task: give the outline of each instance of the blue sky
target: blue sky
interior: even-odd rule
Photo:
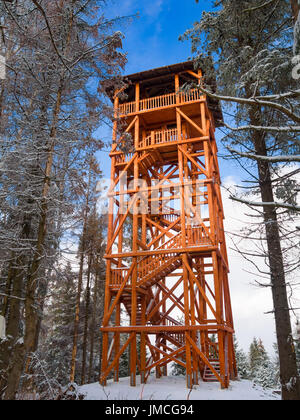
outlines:
[[[199,20],[203,12],[212,10],[213,0],[200,0],[198,4],[193,0],[110,0],[106,9],[106,13],[109,18],[139,15],[139,17],[135,18],[129,23],[120,28],[125,37],[123,44],[123,48],[127,55],[128,60],[124,74],[130,74],[159,67],[170,65],[188,60],[191,56],[191,46],[189,41],[181,42],[178,39],[185,31],[193,26],[193,23]],[[231,162],[220,160],[221,173],[222,177],[230,176],[234,173],[240,176],[240,169],[235,162]],[[109,178],[110,174],[110,163],[107,151],[100,152],[100,161],[104,176]],[[101,128],[98,133],[107,143],[111,140],[111,131]],[[219,143],[220,154],[224,154],[221,144]],[[221,138],[222,134],[217,132],[217,138]]]
[[[211,9],[211,0],[203,0],[198,4],[193,0],[180,1],[178,0],[113,0],[111,10],[111,14],[128,15],[139,13],[140,17],[133,22],[125,31],[126,38],[124,44],[124,48],[128,53],[128,64],[126,70],[127,73],[131,73],[184,61],[190,56],[190,48],[188,43],[182,43],[178,41],[178,37],[187,29],[190,28],[195,21],[200,18],[202,11]]]

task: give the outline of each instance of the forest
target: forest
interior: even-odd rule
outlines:
[[[107,92],[123,88],[127,59],[123,46],[127,25],[134,25],[136,16],[109,16],[109,0],[1,0],[0,5],[0,392],[1,400],[81,400],[80,386],[99,382],[102,357],[102,325],[104,306],[108,217],[99,207],[99,197],[103,194],[104,184],[99,152],[112,146],[97,134],[100,126],[112,129],[116,116]],[[176,42],[190,42],[195,70],[208,66],[204,70],[216,78],[215,90],[205,79],[202,85],[185,84],[184,93],[197,88],[213,101],[220,101],[225,112],[220,134],[226,157],[244,171],[245,183],[227,192],[231,200],[242,205],[249,221],[238,234],[231,235],[236,253],[252,265],[257,285],[271,291],[276,332],[275,357],[269,356],[261,339],[255,337],[247,354],[235,343],[239,377],[264,387],[279,390],[283,400],[300,400],[300,324],[295,325],[299,310],[292,299],[299,291],[299,260],[300,87],[300,0],[222,0],[211,2],[214,9],[194,18],[198,20],[182,34]],[[129,354],[125,351],[120,366],[121,376],[129,377]],[[119,147],[127,153],[131,139],[118,132]],[[131,242],[132,227],[126,226],[125,242]],[[253,248],[242,247],[244,239],[253,241]],[[184,374],[176,363],[171,374]]]

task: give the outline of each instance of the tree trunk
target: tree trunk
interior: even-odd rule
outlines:
[[[24,365],[24,361],[26,356],[26,352],[25,348],[24,343],[16,343],[18,344],[14,347],[14,351],[12,355],[10,366],[8,373],[9,380],[7,382],[7,387],[4,396],[3,400],[15,400],[17,391],[18,391],[20,380],[22,373]]]
[[[85,385],[86,369],[87,350],[88,328],[89,313],[90,299],[90,281],[91,271],[92,257],[90,254],[88,261],[87,283],[86,290],[86,295],[85,316],[84,328],[83,345],[82,362],[81,381],[81,385]]]
[[[296,22],[298,17],[299,11],[299,4],[298,0],[289,0],[291,1],[292,13],[295,24]]]
[[[92,319],[91,325],[90,342],[90,353],[89,366],[88,379],[88,383],[91,383],[92,379],[93,370],[94,364],[94,346],[95,338],[96,316],[97,305],[98,291],[98,271],[97,273],[98,265],[98,257],[97,259],[96,268],[94,290],[93,302]]]
[[[80,260],[78,280],[77,294],[76,301],[75,313],[74,328],[73,345],[71,362],[70,383],[75,383],[76,363],[77,352],[78,340],[78,336],[80,317],[80,307],[83,277],[84,254],[84,249],[81,250]],[[85,219],[83,230],[83,243],[86,233],[86,221]]]
[[[80,317],[80,305],[82,288],[83,278],[83,272],[84,260],[86,249],[87,224],[88,220],[89,204],[89,199],[91,183],[91,172],[89,172],[88,184],[87,186],[86,199],[84,211],[83,222],[83,228],[81,240],[80,257],[80,261],[78,281],[78,286],[76,302],[75,314],[74,329],[73,346],[71,364],[70,383],[75,383],[76,363],[77,352],[78,340],[78,336]]]
[[[13,275],[14,269],[13,271],[14,253],[12,256],[12,260],[9,265],[6,281],[5,291],[5,295],[3,300],[2,311],[1,309],[1,314],[4,318],[8,314],[9,302],[9,296],[11,296],[11,289],[13,281]]]
[[[36,337],[36,330],[38,322],[38,317],[35,305],[35,298],[40,266],[44,256],[44,246],[47,230],[48,195],[50,187],[50,181],[52,169],[56,132],[61,105],[62,91],[62,83],[58,90],[55,108],[53,112],[53,120],[50,137],[47,162],[45,168],[45,174],[41,204],[41,212],[37,235],[36,248],[28,273],[26,281],[25,306],[25,334],[24,341],[25,351],[21,345],[14,350],[20,354],[15,356],[18,361],[11,369],[8,378],[8,382],[12,381],[12,383],[5,393],[5,399],[8,399],[8,389],[10,398],[16,394],[20,381],[25,360],[20,364],[21,357],[28,355],[33,351]],[[13,391],[13,386],[17,387]]]
[[[0,383],[0,394],[2,394],[7,387],[7,383],[9,375],[10,367],[14,365],[14,361],[12,360],[12,356],[16,350],[15,349],[15,344],[20,334],[21,306],[21,301],[23,285],[23,276],[20,270],[12,268],[13,284],[11,294],[14,298],[9,298],[9,311],[7,323],[6,334],[9,339],[3,342],[0,346],[0,370],[1,374]],[[22,264],[18,259],[11,264]]]
[[[278,345],[280,365],[280,374],[282,389],[282,396],[283,400],[300,400],[300,383],[297,368],[295,349],[294,349],[289,306],[286,286],[284,265],[276,208],[271,206],[263,206],[263,214],[266,233],[269,263],[271,277],[272,293],[274,308],[276,331]],[[274,198],[270,167],[269,163],[264,161],[258,161],[258,169],[260,189],[263,202],[270,203],[274,203]],[[254,131],[253,140],[256,154],[262,156],[268,156],[264,134],[258,131]],[[250,121],[252,125],[260,125],[260,112],[259,108],[252,108],[250,112]]]

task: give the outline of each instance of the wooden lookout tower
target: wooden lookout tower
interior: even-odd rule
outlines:
[[[222,120],[222,113],[218,103],[210,102],[197,88],[185,92],[180,88],[187,82],[201,83],[202,71],[195,72],[192,61],[127,76],[128,85],[125,91],[114,93],[115,118],[113,136],[110,200],[108,222],[108,244],[105,258],[107,262],[104,319],[102,328],[103,340],[101,383],[105,385],[108,378],[114,376],[115,381],[119,381],[119,367],[122,354],[129,351],[130,367],[130,385],[136,386],[136,376],[140,375],[142,384],[146,382],[150,373],[155,371],[157,378],[168,374],[168,365],[175,363],[183,368],[186,374],[188,388],[201,381],[219,381],[223,389],[228,387],[230,378],[236,378],[236,368],[233,340],[234,331],[228,279],[229,271],[223,223],[224,217],[220,187],[220,179],[214,126]],[[132,150],[125,152],[120,145],[122,138],[125,143],[132,139]],[[123,127],[123,137],[118,140],[119,124]]]

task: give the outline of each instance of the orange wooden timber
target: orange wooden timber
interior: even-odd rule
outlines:
[[[186,369],[187,388],[200,381],[218,381],[222,388],[228,388],[230,379],[237,377],[233,340],[234,330],[228,278],[229,271],[223,222],[224,218],[220,186],[220,177],[215,136],[216,121],[223,115],[217,103],[209,103],[197,88],[184,93],[179,88],[186,82],[192,81],[201,84],[202,72],[195,73],[192,62],[189,62],[128,76],[129,86],[125,91],[127,98],[123,104],[119,92],[113,92],[115,111],[112,152],[111,187],[109,194],[108,241],[106,256],[107,263],[104,317],[102,329],[103,339],[102,364],[100,382],[105,386],[108,378],[119,380],[119,365],[122,354],[130,347],[130,384],[135,387],[137,374],[145,384],[151,371],[155,370],[157,378],[168,374],[167,366],[175,362]],[[119,147],[123,137],[118,138],[118,124],[122,125],[127,135],[131,134],[134,146],[128,154],[123,153]],[[128,246],[128,231],[132,238]],[[120,315],[122,309],[127,319]]]

